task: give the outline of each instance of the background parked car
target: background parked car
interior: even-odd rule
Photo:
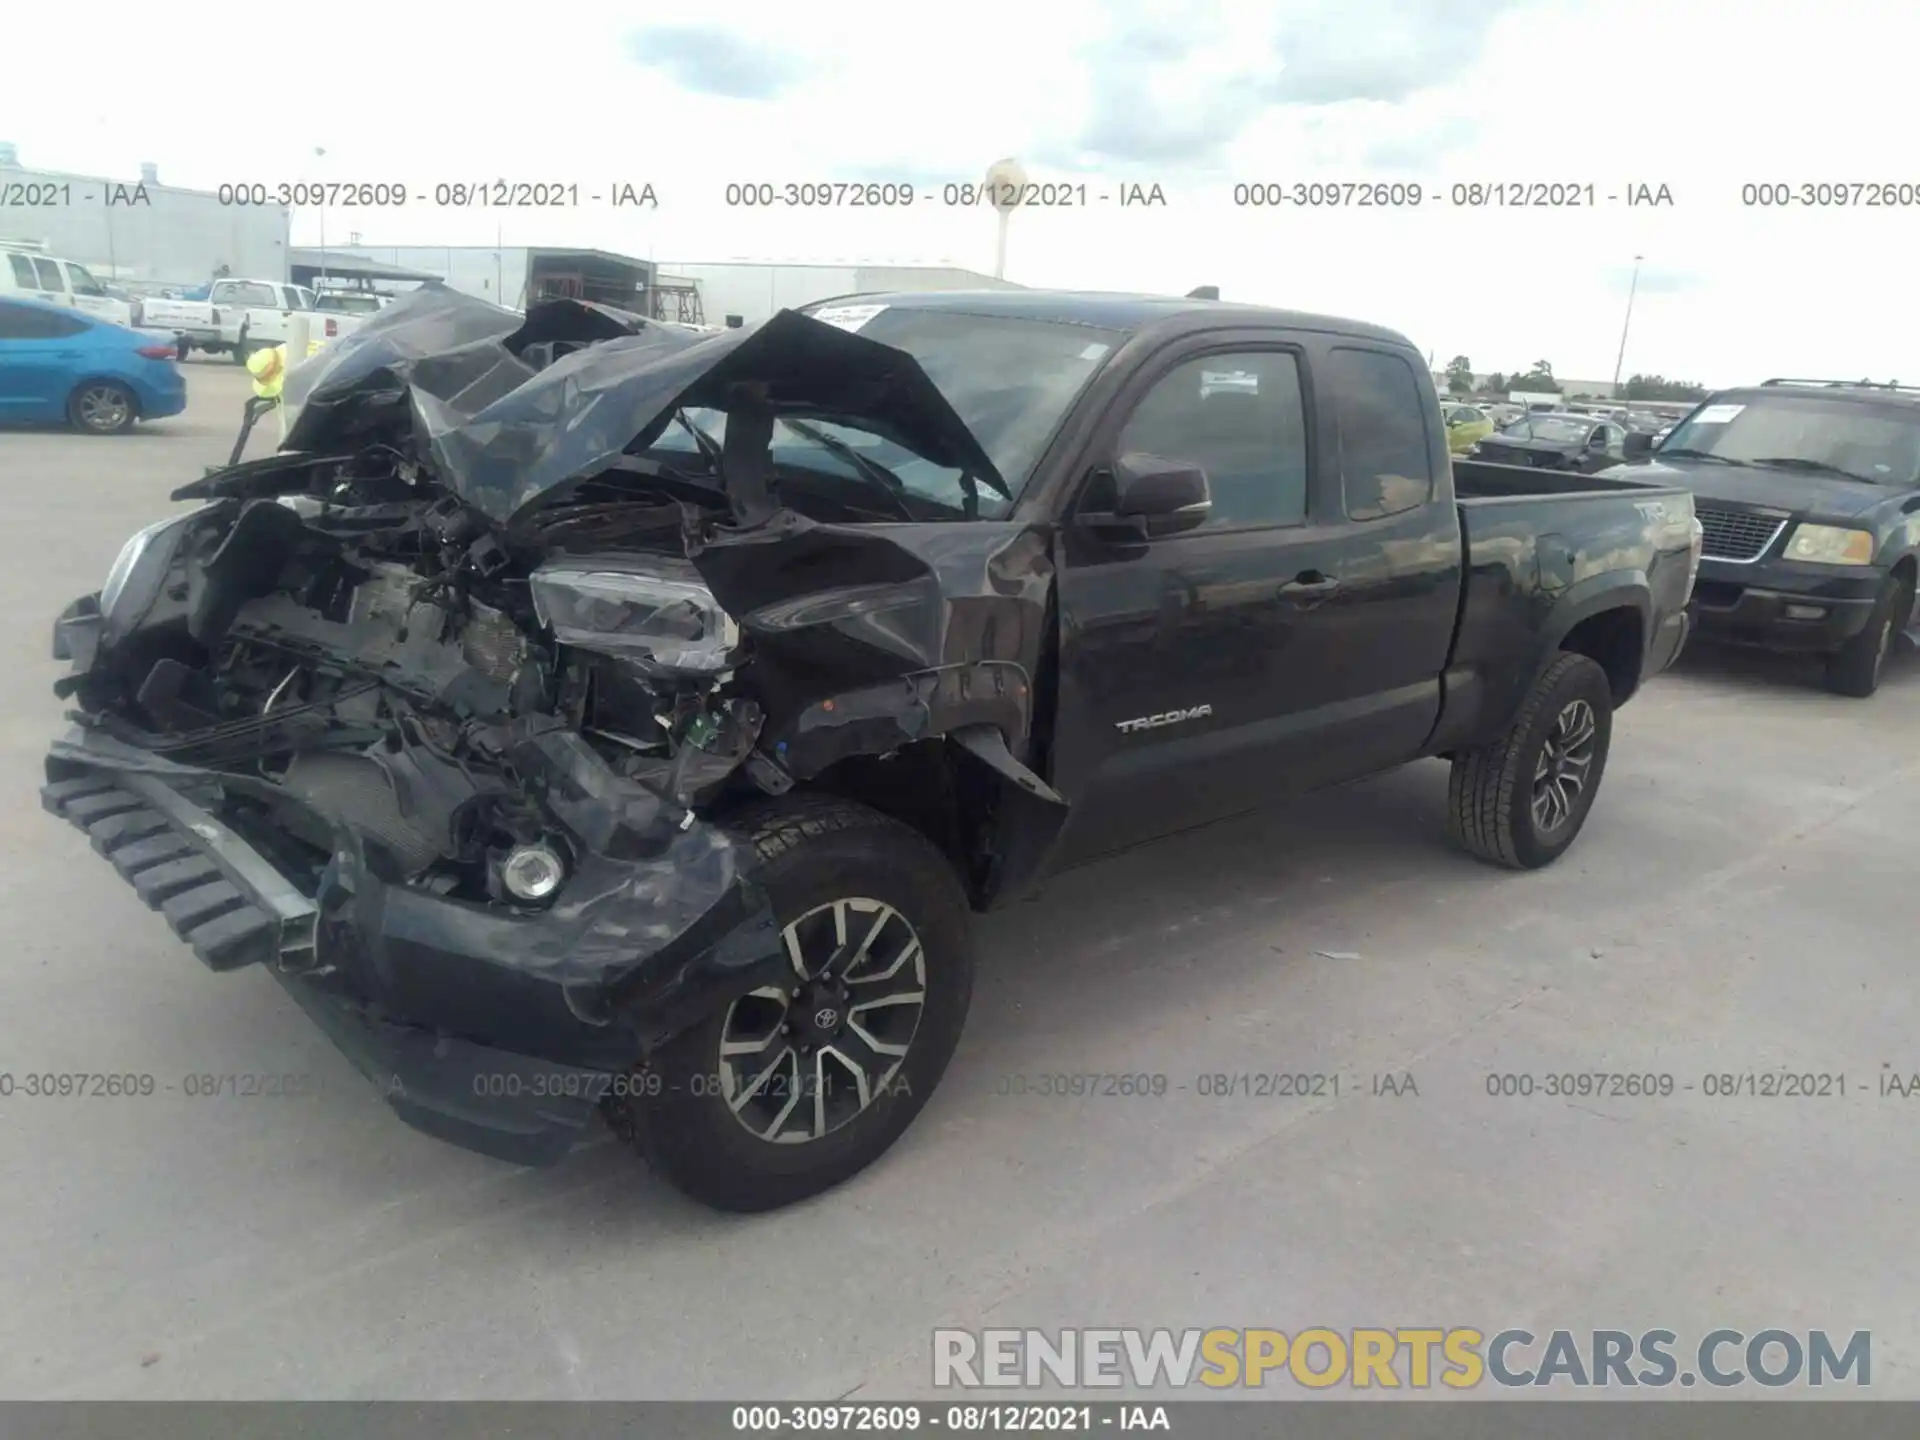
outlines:
[[[1702,562],[1691,609],[1701,637],[1739,645],[1822,656],[1829,690],[1862,699],[1876,692],[1896,639],[1912,627],[1920,569],[1920,388],[1784,378],[1715,394],[1682,421],[1648,466],[1635,467],[1635,478],[1683,485],[1694,492],[1703,532]]]
[[[1444,407],[1449,449],[1454,454],[1469,453],[1477,443],[1491,436],[1496,428],[1494,421],[1480,408],[1467,405],[1449,404]]]
[[[317,294],[314,308],[320,312],[365,316],[377,314],[390,303],[392,297],[369,292],[326,291]]]
[[[1476,445],[1471,452],[1478,459],[1549,469],[1589,473],[1645,455],[1651,446],[1651,437],[1631,433],[1617,423],[1571,412],[1529,414]]]
[[[119,325],[134,324],[133,306],[116,297],[81,264],[46,253],[43,247],[27,245],[21,242],[0,243],[0,298],[37,300],[77,309]]]
[[[175,361],[175,346],[169,337],[137,331],[65,306],[39,301],[0,299],[0,423],[67,423],[85,432],[99,434],[125,433],[137,422],[179,414],[186,406],[186,386]]]

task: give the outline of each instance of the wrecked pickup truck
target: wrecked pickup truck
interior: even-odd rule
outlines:
[[[175,491],[199,505],[142,531],[54,630],[71,729],[50,750],[44,794],[213,970],[264,964],[410,1124],[521,1164],[557,1160],[602,1113],[679,1187],[719,1208],[764,1210],[823,1190],[873,1162],[912,1122],[954,1053],[970,997],[969,912],[1007,903],[1065,864],[1424,756],[1452,759],[1451,828],[1468,851],[1516,869],[1556,859],[1584,824],[1607,759],[1612,712],[1679,651],[1699,539],[1686,491],[1450,461],[1431,376],[1407,340],[1371,326],[1208,301],[1018,291],[858,297],[712,335],[562,300],[515,315],[435,286],[407,296],[288,376],[285,446]]]

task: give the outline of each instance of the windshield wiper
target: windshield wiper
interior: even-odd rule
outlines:
[[[1750,460],[1749,464],[1809,473],[1826,474],[1866,483],[1884,483],[1867,476],[1861,475],[1826,462],[1798,457],[1766,457]]]
[[[721,460],[722,450],[720,444],[709,434],[691,421],[683,409],[674,411],[674,419],[694,441],[712,472],[717,475],[722,472]]]
[[[1701,459],[1729,465],[1741,463],[1722,455],[1690,448],[1662,447],[1651,453],[1658,457],[1677,457]]]
[[[862,454],[852,446],[805,421],[782,417],[780,423],[811,440],[825,450],[850,465],[864,478],[883,489],[895,502],[903,517],[911,522],[918,519],[909,503],[907,489],[900,477],[887,467]]]

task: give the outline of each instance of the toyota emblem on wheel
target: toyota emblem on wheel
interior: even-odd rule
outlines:
[[[828,1031],[834,1028],[838,1021],[839,1015],[836,1009],[829,1007],[823,1007],[816,1011],[813,1017],[814,1024],[819,1030]]]

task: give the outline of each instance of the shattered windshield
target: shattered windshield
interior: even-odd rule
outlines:
[[[1691,452],[1740,464],[1820,470],[1889,486],[1908,486],[1920,478],[1920,409],[1899,405],[1879,405],[1812,394],[1781,393],[1706,404],[1673,430],[1661,447],[1662,453]]]
[[[863,319],[857,334],[911,354],[980,444],[1016,499],[1064,415],[1102,362],[1123,337],[1117,332],[1080,325],[889,306]],[[775,465],[856,476],[864,459],[891,471],[909,495],[958,512],[966,499],[961,471],[930,460],[849,417],[842,421],[813,416],[800,428],[776,421],[773,444]],[[651,448],[656,452],[698,454],[705,446],[684,424],[669,428]],[[687,420],[715,445],[725,436],[725,414],[708,409],[687,412]],[[1012,500],[981,489],[978,514],[1000,519],[1012,508]]]

